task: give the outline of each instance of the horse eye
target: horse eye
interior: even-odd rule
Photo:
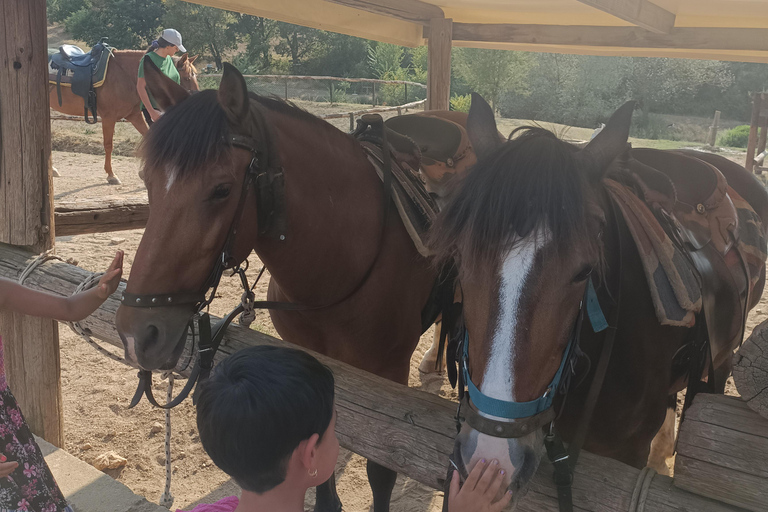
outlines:
[[[220,184],[215,187],[212,192],[210,196],[210,200],[218,200],[223,199],[229,196],[231,189],[231,185],[227,184]]]
[[[582,282],[589,278],[593,271],[593,266],[587,265],[573,278],[573,282],[576,283]]]

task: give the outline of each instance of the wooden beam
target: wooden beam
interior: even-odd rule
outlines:
[[[312,353],[333,371],[336,383],[337,431],[342,446],[437,490],[442,490],[456,431],[455,424],[456,403],[432,394],[402,386],[319,354]],[[573,509],[584,512],[612,510],[633,510],[632,501],[640,470],[609,459],[584,452],[580,457],[573,483]],[[678,512],[682,510],[694,510],[698,512],[731,512],[735,509],[676,488],[670,478],[658,475],[644,494],[645,510],[657,512]],[[29,285],[34,288],[62,295],[70,295],[77,285],[92,274],[80,268],[57,260],[44,264],[29,277]],[[557,490],[552,481],[552,467],[544,456],[529,491],[515,509],[521,512],[558,512]],[[122,345],[114,326],[114,318],[125,284],[121,284],[118,290],[91,316],[80,324],[94,337],[122,349]],[[236,351],[255,345],[297,346],[233,323],[227,330],[216,358],[217,362]],[[0,243],[0,277],[15,279],[34,254]]]
[[[578,1],[631,23],[647,30],[657,33],[669,33],[674,26],[676,15],[652,3],[648,0],[578,0]]]
[[[747,154],[745,162],[745,168],[752,173],[754,166],[754,160],[756,148],[758,140],[758,132],[760,120],[760,114],[762,107],[764,94],[760,93],[753,93],[752,98],[752,102],[753,106],[748,141]],[[762,172],[758,171],[759,175]]]
[[[760,29],[724,28],[674,28],[667,34],[658,34],[636,27],[534,25],[493,24],[453,23],[453,41],[460,41],[544,45],[632,48],[649,48],[703,50],[756,51],[768,52],[768,31]],[[429,31],[425,29],[425,37],[429,37]]]
[[[55,227],[57,236],[68,236],[89,233],[99,233],[141,228],[145,227],[149,214],[149,206],[146,199],[134,199],[130,200],[118,199],[94,200],[67,202],[56,202],[55,207]]]
[[[431,19],[445,17],[442,9],[437,6],[417,0],[325,0],[329,2],[373,13],[391,17],[405,21],[428,25]]]
[[[39,254],[53,246],[53,212],[50,125],[48,120],[47,39],[46,0],[0,0],[0,241],[30,247]],[[18,401],[32,431],[58,447],[63,446],[63,420],[60,375],[58,324],[51,320],[0,312],[0,325],[5,351],[5,367],[10,388]]]
[[[427,99],[426,109],[431,110],[448,110],[450,105],[451,63],[452,33],[453,20],[444,18],[435,18],[430,21],[430,36],[428,42],[428,56]]]

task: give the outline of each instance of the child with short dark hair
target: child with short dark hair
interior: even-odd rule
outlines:
[[[191,512],[303,512],[306,490],[328,480],[333,473],[339,451],[339,443],[335,432],[334,381],[332,372],[309,354],[300,350],[268,346],[258,346],[239,351],[217,365],[208,380],[201,384],[197,404],[197,423],[202,445],[215,464],[235,480],[242,490],[240,499],[230,497],[213,504],[200,505]],[[509,503],[511,496],[508,492],[500,501],[493,502],[503,480],[491,464],[480,463],[472,470],[465,485],[460,489],[458,478],[452,480],[450,512],[499,512]]]

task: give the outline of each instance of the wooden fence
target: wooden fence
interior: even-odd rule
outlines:
[[[332,369],[336,377],[337,432],[344,447],[435,489],[442,489],[456,430],[453,417],[456,410],[455,403],[431,394],[401,386],[318,354],[313,354]],[[580,459],[573,485],[574,506],[577,511],[610,511],[639,510],[638,501],[643,500],[644,510],[664,512],[691,510],[702,512],[734,511],[739,509],[704,498],[675,486],[670,478],[659,475],[647,482],[641,471],[616,461],[584,453]],[[91,273],[58,260],[42,263],[27,279],[24,284],[33,288],[68,296]],[[517,509],[526,512],[557,512],[556,489],[551,481],[552,467],[543,459],[529,491]],[[81,324],[92,336],[122,349],[114,324],[114,316],[119,304],[117,298],[124,288],[122,284],[117,292],[98,310]],[[218,360],[242,348],[262,344],[287,345],[283,341],[234,324],[228,330],[217,358]],[[0,277],[15,280],[36,255],[5,244],[0,244]],[[644,481],[650,484],[646,487],[639,486]]]

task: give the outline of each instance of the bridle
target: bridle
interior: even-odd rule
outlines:
[[[177,397],[164,405],[159,404],[153,396],[152,387],[152,372],[148,370],[138,370],[139,384],[128,408],[136,406],[145,395],[150,403],[158,408],[169,409],[184,401],[195,386],[207,379],[213,367],[214,358],[227,328],[234,318],[246,309],[265,309],[291,311],[304,311],[325,309],[346,301],[360,290],[371,275],[380,255],[386,230],[392,183],[391,161],[386,133],[383,129],[383,120],[379,117],[358,121],[359,127],[355,135],[359,138],[367,134],[367,128],[381,131],[381,143],[383,147],[383,210],[381,227],[376,253],[362,279],[344,296],[321,305],[314,305],[266,300],[254,301],[253,287],[249,286],[245,273],[247,266],[243,267],[238,264],[234,255],[235,240],[249,190],[255,185],[260,199],[271,199],[275,202],[275,197],[264,192],[277,183],[278,188],[283,186],[283,170],[267,164],[261,165],[266,156],[259,150],[255,140],[247,136],[233,135],[224,141],[232,146],[247,150],[251,153],[251,160],[246,170],[238,204],[222,249],[201,291],[196,293],[152,294],[135,294],[124,292],[121,297],[121,306],[140,308],[173,307],[181,305],[194,305],[191,322],[194,329],[193,320],[198,318],[199,342],[197,356],[186,384]],[[200,314],[213,300],[224,271],[230,268],[239,275],[244,292],[242,303],[212,327],[209,313]],[[282,224],[279,218],[281,214],[268,209],[259,213],[260,233],[265,233]],[[265,224],[262,230],[262,220],[278,217],[274,225]],[[277,238],[283,242],[286,236],[278,230]],[[194,403],[197,390],[192,396]],[[280,201],[279,194],[276,201]]]

